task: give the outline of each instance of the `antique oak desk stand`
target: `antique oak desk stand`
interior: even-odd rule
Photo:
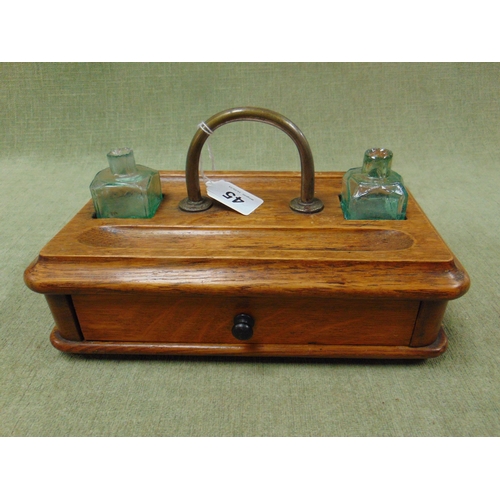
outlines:
[[[438,356],[446,350],[447,340],[441,325],[448,301],[462,296],[470,286],[467,274],[410,194],[406,220],[345,221],[339,202],[342,173],[314,173],[313,158],[307,141],[300,130],[282,115],[258,108],[236,108],[215,115],[205,123],[212,131],[231,121],[254,120],[272,124],[287,133],[298,147],[302,173],[278,172],[238,172],[210,173],[212,180],[224,178],[265,200],[263,205],[246,217],[202,196],[197,165],[208,133],[198,129],[188,152],[186,173],[161,171],[163,202],[152,219],[96,219],[91,201],[46,245],[24,274],[29,288],[45,295],[56,324],[50,338],[54,347],[69,353],[120,354],[269,356],[376,358],[425,358]]]

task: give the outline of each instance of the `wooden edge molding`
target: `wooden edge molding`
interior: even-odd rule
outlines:
[[[432,344],[421,347],[388,346],[322,345],[238,344],[197,344],[122,342],[72,341],[63,338],[57,328],[52,331],[50,338],[52,345],[59,350],[67,353],[84,354],[111,355],[119,354],[124,355],[226,356],[263,357],[295,357],[318,358],[349,358],[372,359],[425,359],[439,356],[446,350],[448,342],[445,333],[441,327],[437,338]]]

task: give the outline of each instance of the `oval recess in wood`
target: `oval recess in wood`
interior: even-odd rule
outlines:
[[[139,250],[162,255],[166,257],[178,255],[195,258],[225,257],[229,258],[242,257],[253,259],[307,258],[311,254],[325,254],[339,252],[390,252],[408,249],[414,244],[413,238],[405,232],[394,230],[365,228],[361,229],[352,228],[328,229],[248,228],[231,229],[201,228],[192,229],[154,226],[119,226],[107,225],[89,229],[78,236],[78,240],[81,244],[99,248],[116,249],[122,256],[127,249],[134,255]]]

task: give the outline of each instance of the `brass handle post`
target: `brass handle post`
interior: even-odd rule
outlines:
[[[282,115],[268,109],[252,107],[242,107],[221,111],[204,122],[212,132],[226,123],[241,121],[256,121],[265,123],[275,126],[284,132],[294,141],[299,153],[301,165],[301,196],[290,201],[290,206],[295,212],[314,213],[321,211],[324,206],[320,199],[314,198],[314,163],[312,153],[308,142],[301,130],[292,122]],[[199,161],[203,146],[209,136],[207,132],[199,128],[192,139],[188,152],[186,163],[186,181],[188,197],[181,201],[179,206],[182,210],[190,212],[197,212],[206,210],[212,206],[212,200],[201,195],[199,179]]]

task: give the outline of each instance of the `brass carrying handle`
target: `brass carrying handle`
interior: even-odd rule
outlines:
[[[256,121],[270,124],[285,132],[294,142],[298,149],[301,165],[301,196],[292,200],[289,206],[295,211],[305,213],[315,213],[321,211],[324,206],[320,199],[314,198],[314,163],[312,153],[308,142],[301,130],[292,122],[282,115],[268,109],[252,107],[243,107],[226,110],[218,113],[204,122],[212,132],[226,123],[238,121]],[[199,179],[199,161],[203,146],[210,134],[199,128],[193,138],[188,151],[186,163],[186,181],[188,197],[179,203],[179,209],[190,212],[198,212],[206,210],[212,206],[212,200],[201,195]]]

